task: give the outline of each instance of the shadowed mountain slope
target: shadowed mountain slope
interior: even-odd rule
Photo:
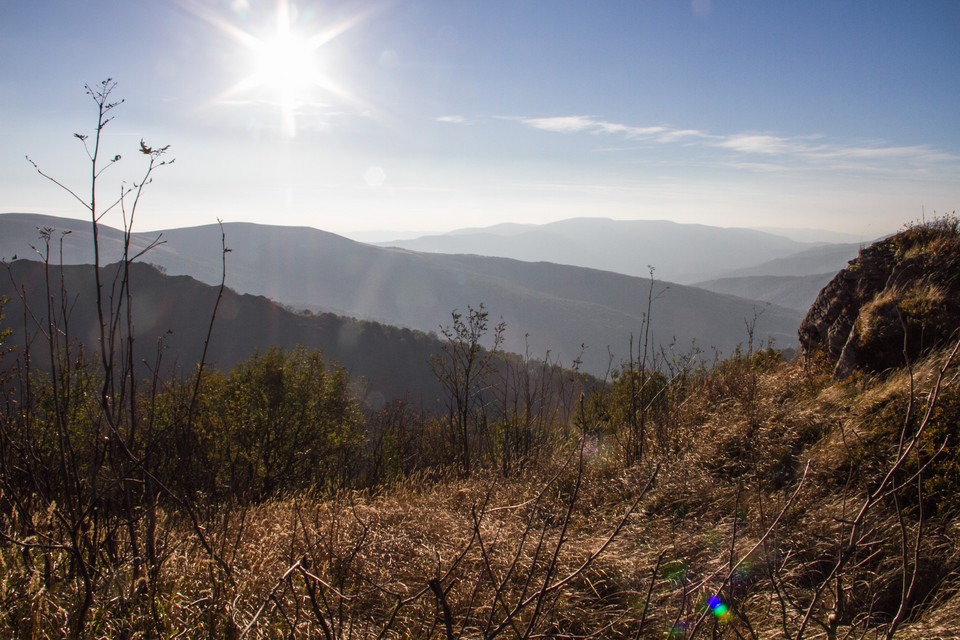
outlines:
[[[344,318],[329,314],[296,314],[263,297],[239,294],[226,288],[218,310],[207,357],[209,363],[225,370],[248,358],[256,350],[264,351],[272,345],[292,349],[299,345],[322,350],[326,359],[340,363],[352,377],[364,379],[368,399],[375,405],[384,400],[402,397],[431,406],[440,391],[429,364],[430,355],[441,351],[438,339],[425,333]],[[158,347],[162,347],[161,372],[178,368],[189,373],[200,358],[219,289],[186,276],[168,276],[149,265],[133,263],[131,271],[135,334],[135,361],[144,363],[138,373],[149,378],[158,353]],[[0,297],[7,296],[5,325],[14,331],[8,343],[24,346],[24,310],[18,291],[25,290],[28,306],[41,326],[28,319],[26,333],[35,337],[46,324],[46,294],[44,264],[35,261],[15,260],[0,280]],[[94,355],[99,339],[93,272],[91,265],[51,266],[50,279],[56,289],[53,296],[59,300],[61,276],[69,309],[68,338],[86,345],[86,353]],[[45,339],[31,340],[33,363],[44,369],[48,354]],[[104,283],[112,283],[117,265],[102,268]]]

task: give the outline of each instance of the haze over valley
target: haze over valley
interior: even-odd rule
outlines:
[[[710,360],[716,351],[727,354],[748,340],[748,327],[752,327],[756,343],[771,341],[781,348],[793,347],[804,310],[770,302],[742,287],[735,296],[667,281],[655,270],[656,279],[606,270],[542,261],[542,237],[530,238],[528,260],[461,254],[429,253],[363,244],[316,229],[279,227],[246,223],[224,223],[227,247],[226,284],[238,292],[267,297],[291,309],[331,313],[434,333],[449,323],[451,311],[484,305],[494,322],[506,322],[505,350],[540,358],[550,357],[569,367],[579,359],[585,371],[600,377],[629,357],[629,342],[644,332],[649,294],[653,295],[649,318],[651,346],[685,353],[699,347]],[[570,222],[584,235],[582,255],[611,256],[602,250],[613,224],[640,228],[635,238],[645,237],[651,245],[699,246],[708,235],[717,273],[802,251],[807,246],[769,234],[686,225],[579,220]],[[219,225],[132,234],[132,244],[138,251],[160,238],[164,243],[150,250],[141,260],[158,265],[168,276],[188,275],[210,285],[219,284],[222,272]],[[0,214],[0,256],[39,257],[29,247],[37,244],[37,227],[71,232],[61,237],[64,264],[92,263],[90,227],[79,221],[24,214]],[[108,263],[122,256],[122,231],[101,227],[102,260]],[[659,252],[655,257],[672,260],[663,267],[668,273],[687,268],[683,251]],[[627,243],[621,248],[637,262],[648,262]],[[801,278],[798,293],[781,295],[809,296],[810,285]],[[656,240],[651,238],[656,226],[666,226],[670,232]],[[55,259],[59,260],[61,234],[54,233]],[[333,351],[334,345],[319,343],[308,346]],[[745,257],[755,249],[755,259]]]

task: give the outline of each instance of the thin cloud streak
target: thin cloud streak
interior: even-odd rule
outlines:
[[[532,118],[520,119],[523,124],[539,129],[554,132],[564,133],[591,132],[597,134],[603,133],[612,134],[620,134],[630,139],[649,138],[669,131],[666,127],[657,126],[645,127],[637,127],[600,120],[590,116],[562,116],[560,117]]]
[[[656,137],[656,141],[660,143],[669,143],[681,141],[685,139],[697,139],[708,140],[715,139],[717,137],[698,130],[690,129],[682,130],[665,130],[665,133]]]
[[[735,135],[716,143],[718,147],[727,148],[738,152],[771,155],[780,155],[800,152],[804,148],[791,139],[766,135]]]
[[[627,140],[640,140],[663,144],[674,144],[706,146],[743,155],[790,158],[804,162],[825,164],[822,168],[842,167],[847,170],[858,167],[862,169],[877,169],[877,163],[897,161],[914,165],[924,165],[931,168],[939,165],[954,169],[960,158],[927,145],[897,146],[851,146],[823,143],[820,136],[780,136],[752,133],[720,135],[694,129],[675,129],[663,126],[636,126],[606,121],[593,116],[578,115],[537,118],[508,118],[538,130],[566,134],[589,133],[595,135],[618,135]],[[779,169],[786,168],[767,162],[739,162],[740,167],[768,171],[775,166]],[[830,161],[844,161],[835,165]]]

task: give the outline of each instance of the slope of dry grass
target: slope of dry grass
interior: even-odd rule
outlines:
[[[485,637],[705,637],[798,637],[837,636],[884,635],[899,606],[905,576],[915,584],[910,610],[897,631],[899,637],[956,637],[959,544],[955,500],[938,513],[905,491],[875,501],[862,517],[852,551],[846,548],[854,520],[896,455],[900,430],[906,424],[911,378],[906,370],[832,385],[820,371],[797,364],[768,363],[759,369],[735,362],[708,379],[683,405],[676,450],[625,470],[602,440],[579,449],[573,443],[535,471],[506,479],[492,473],[427,481],[411,478],[376,492],[343,493],[336,496],[296,495],[243,508],[226,506],[202,516],[202,530],[183,517],[160,516],[160,570],[131,589],[129,560],[119,556],[105,564],[111,587],[94,602],[90,637],[446,637]],[[53,550],[19,551],[4,545],[0,561],[5,637],[59,637],[67,624],[75,583],[68,557]],[[913,375],[914,413],[918,413],[944,359],[942,355],[919,364]],[[924,452],[940,449],[939,458],[917,458],[928,472],[957,453],[956,445],[922,442]],[[942,382],[940,402],[949,407],[958,393],[955,367]],[[897,476],[899,485],[911,486],[917,465]],[[830,574],[841,555],[849,553],[840,570]]]

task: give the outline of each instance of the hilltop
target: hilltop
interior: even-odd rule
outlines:
[[[875,372],[907,365],[926,350],[949,343],[960,327],[960,309],[956,302],[960,293],[960,236],[956,218],[944,218],[925,224],[915,225],[896,235],[861,250],[857,259],[836,275],[824,289],[807,314],[799,330],[802,349],[807,357],[823,354],[837,363],[834,377],[846,380],[857,368]]]

